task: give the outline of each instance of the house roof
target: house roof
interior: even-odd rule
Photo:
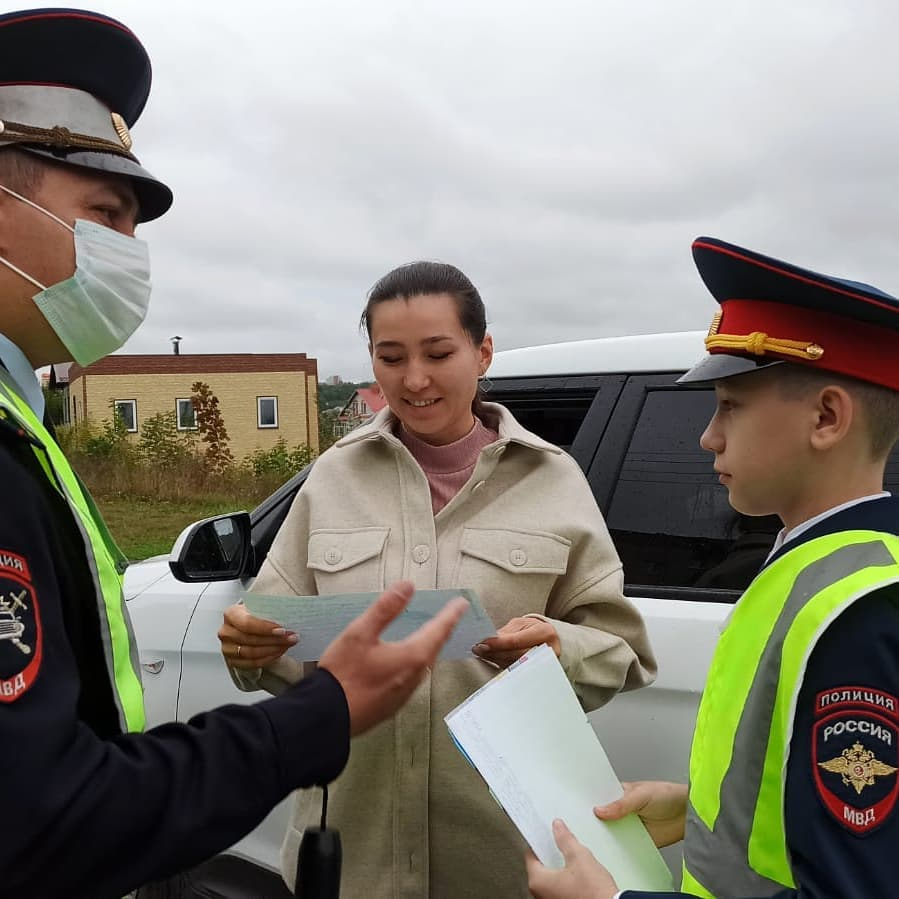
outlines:
[[[357,388],[347,401],[340,411],[341,416],[345,414],[357,396],[363,400],[371,411],[375,413],[379,411],[387,405],[386,400],[377,385],[373,385],[369,387],[363,387]]]
[[[288,354],[178,354],[110,355],[84,368],[73,363],[69,373],[70,383],[84,375],[185,374],[197,374],[235,372],[302,372],[317,377],[317,359],[307,357],[305,353]]]
[[[377,385],[369,387],[357,388],[356,392],[365,402],[368,407],[374,412],[378,412],[387,405],[387,402]]]

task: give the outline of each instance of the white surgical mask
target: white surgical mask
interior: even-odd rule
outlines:
[[[33,300],[78,365],[86,366],[119,349],[134,332],[146,316],[151,291],[149,257],[146,243],[94,222],[77,219],[73,228],[49,211],[1,184],[0,189],[43,213],[74,234],[76,268],[73,276],[48,288],[1,256],[0,262],[40,289]]]

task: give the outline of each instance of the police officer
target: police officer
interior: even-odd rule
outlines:
[[[150,63],[138,39],[120,22],[84,10],[21,11],[0,16],[0,473],[3,499],[0,514],[0,890],[4,897],[115,897],[197,863],[236,841],[293,789],[331,781],[345,765],[351,738],[394,712],[410,695],[462,613],[460,600],[402,644],[381,643],[378,634],[412,596],[408,583],[391,588],[325,652],[317,672],[280,696],[250,707],[232,706],[141,734],[144,718],[137,656],[121,591],[122,560],[95,508],[42,421],[43,405],[33,368],[68,359],[87,365],[121,346],[145,316],[149,294],[149,267],[145,245],[133,236],[136,224],[162,216],[172,201],[170,190],[137,162],[129,131],[148,100]]]
[[[680,380],[688,384],[713,382],[719,404],[700,444],[715,455],[715,467],[736,511],[750,516],[778,514],[784,525],[765,564],[736,606],[717,646],[698,714],[691,755],[689,786],[650,782],[627,785],[623,799],[595,811],[605,821],[636,811],[659,846],[684,840],[683,892],[700,897],[883,897],[896,895],[896,850],[899,845],[899,520],[899,501],[883,491],[884,467],[899,433],[899,300],[870,286],[818,274],[712,238],[698,238],[692,249],[700,274],[720,306],[706,342],[710,354]],[[537,899],[609,899],[618,889],[611,876],[559,821],[553,824],[567,867],[555,872],[528,858],[529,883]],[[672,895],[624,891],[624,897]]]

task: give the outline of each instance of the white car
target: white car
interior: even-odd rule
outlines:
[[[675,379],[704,354],[703,332],[692,332],[577,341],[497,353],[491,368],[489,397],[508,406],[524,426],[568,450],[584,469],[624,563],[626,591],[645,617],[659,664],[659,676],[653,687],[622,695],[590,716],[620,779],[685,779],[697,704],[723,620],[766,555],[780,524],[776,520],[742,518],[729,507],[726,490],[718,483],[709,457],[697,442],[715,406],[711,388],[676,388]],[[172,554],[132,565],[125,574],[126,594],[140,649],[149,724],[180,720],[225,703],[249,703],[261,697],[236,690],[224,668],[216,635],[224,611],[249,586],[307,473],[304,469],[248,515],[223,516],[193,525],[179,539]],[[290,895],[272,885],[286,824],[288,800],[275,809],[258,829],[193,875],[199,882],[214,879],[221,896]],[[673,867],[680,865],[674,852],[668,858]]]

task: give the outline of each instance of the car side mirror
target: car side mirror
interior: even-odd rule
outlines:
[[[232,580],[248,576],[252,571],[254,556],[252,541],[250,516],[246,511],[207,519],[190,525],[180,534],[173,547],[169,559],[169,566],[175,578],[183,582],[204,582]]]

